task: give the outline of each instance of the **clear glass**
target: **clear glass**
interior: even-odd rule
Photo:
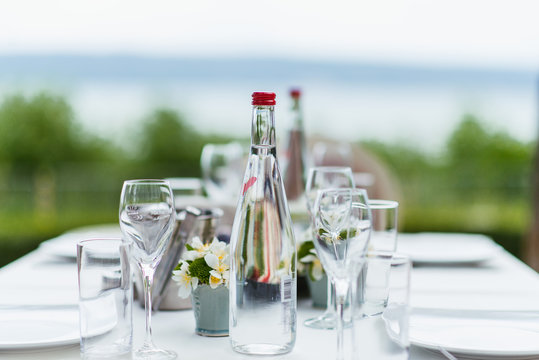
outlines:
[[[310,168],[306,186],[306,192],[307,208],[312,219],[312,210],[319,190],[331,188],[351,188],[355,187],[352,171],[350,167],[326,167],[322,166]],[[322,315],[308,319],[304,323],[304,325],[312,328],[323,329],[334,329],[336,325],[335,304],[334,289],[332,283],[332,279],[328,273],[327,290],[327,306],[326,310]]]
[[[412,263],[406,255],[395,253],[388,261],[386,253],[369,253],[365,264],[370,267],[372,263],[389,262],[387,289],[388,294],[387,305],[381,314],[366,316],[361,308],[364,304],[360,303],[359,312],[356,311],[355,332],[355,342],[359,350],[359,358],[372,359],[382,358],[387,359],[405,360],[409,359],[409,327],[410,307],[409,303],[410,285],[410,278]],[[368,292],[380,290],[372,288],[365,287],[365,299],[373,296]]]
[[[174,352],[157,348],[152,341],[151,321],[152,301],[151,289],[155,270],[161,259],[172,234],[175,218],[174,201],[172,191],[168,182],[164,180],[129,180],[124,182],[121,196],[119,216],[121,229],[125,240],[130,242],[132,246],[132,257],[139,267],[143,275],[146,318],[146,333],[143,346],[133,353],[136,359],[173,359],[177,356]]]
[[[394,253],[397,247],[397,232],[398,202],[389,200],[370,199],[369,204],[372,216],[372,228],[369,248],[370,252],[368,256],[371,261],[368,261],[362,275],[362,281],[358,282],[358,286],[366,287],[363,296],[362,314],[368,316],[381,314],[387,305],[387,301],[389,290],[389,276],[391,260]]]
[[[229,329],[231,345],[235,351],[248,354],[269,355],[286,353],[292,350],[296,339],[297,304],[296,295],[296,247],[289,211],[279,168],[276,157],[273,106],[254,106],[253,113],[251,150],[244,178],[244,183],[236,211],[231,237],[230,304]]]
[[[344,338],[344,309],[347,297],[350,293],[355,294],[355,285],[364,260],[368,245],[371,225],[371,216],[366,192],[362,189],[342,188],[340,189],[329,189],[319,191],[313,210],[314,245],[324,268],[328,274],[332,276],[335,288],[337,343],[337,360],[345,359]],[[353,317],[350,317],[350,322],[353,327]]]
[[[389,293],[389,279],[393,252],[371,252],[367,253],[367,261],[362,270],[361,279],[358,283],[359,290],[357,300],[360,305],[359,309],[361,310],[360,317],[378,315],[382,313],[386,307]],[[371,239],[372,241],[372,232]]]
[[[98,359],[106,357],[112,357],[116,359],[131,359],[132,341],[132,303],[133,293],[129,260],[129,247],[119,239],[90,239],[81,241],[77,245],[77,254],[79,297],[80,349],[82,359]]]
[[[245,166],[243,149],[239,143],[233,142],[226,144],[206,144],[202,150],[201,159],[201,168],[204,181],[204,185],[208,195],[212,200],[219,203],[228,204],[236,201],[241,187],[241,174]]]
[[[388,200],[370,199],[369,204],[372,215],[372,228],[370,244],[370,249],[374,251],[382,251],[392,253],[396,251],[397,247],[398,203],[397,201]]]

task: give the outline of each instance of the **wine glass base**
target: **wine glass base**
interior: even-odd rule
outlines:
[[[311,328],[318,329],[327,329],[331,330],[336,328],[336,320],[337,322],[336,316],[332,313],[325,313],[322,315],[314,318],[308,319],[304,321],[304,325]],[[351,324],[350,320],[345,320],[344,325],[347,329]]]
[[[143,347],[133,353],[133,359],[142,360],[169,360],[176,359],[177,355],[174,351],[158,349],[156,348],[151,348]]]
[[[320,329],[335,329],[336,327],[336,318],[334,314],[326,312],[326,313],[317,317],[308,319],[304,321],[304,325],[311,328]]]

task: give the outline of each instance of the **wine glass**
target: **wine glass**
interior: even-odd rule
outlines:
[[[236,201],[242,184],[244,165],[244,155],[242,146],[236,142],[232,142],[227,144],[206,144],[202,150],[201,159],[201,167],[204,181],[204,185],[209,197],[214,200],[226,204]]]
[[[348,294],[355,292],[355,281],[363,264],[368,245],[371,226],[371,214],[368,203],[368,199],[365,189],[341,188],[339,189],[328,189],[319,191],[313,210],[314,244],[321,262],[326,272],[332,276],[335,287],[337,343],[337,360],[344,360],[344,307]],[[353,328],[353,315],[349,321]],[[352,304],[355,299],[352,295]]]
[[[312,210],[319,190],[331,188],[355,188],[352,170],[348,167],[337,167],[322,166],[310,168],[306,186],[306,193],[307,205],[309,213],[312,219],[313,214]],[[327,284],[327,307],[323,315],[308,319],[304,323],[304,325],[312,328],[323,329],[334,329],[336,321],[335,313],[334,294],[332,283],[331,274],[326,273],[328,279]]]
[[[157,348],[153,343],[151,329],[151,311],[152,307],[151,300],[151,289],[155,270],[161,259],[172,234],[175,217],[175,211],[172,191],[168,182],[164,180],[129,180],[124,182],[122,189],[119,214],[120,218],[120,226],[125,240],[132,242],[132,256],[139,266],[143,275],[144,281],[145,308],[146,314],[146,334],[143,346],[134,353],[134,357],[138,359],[173,359],[177,356],[175,352]]]

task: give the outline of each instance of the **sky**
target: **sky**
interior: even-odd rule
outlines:
[[[349,136],[379,139],[411,139],[430,148],[439,148],[464,113],[470,112],[526,142],[537,135],[537,91],[534,74],[539,74],[539,0],[330,0],[278,0],[266,1],[244,0],[210,1],[152,0],[102,0],[84,1],[62,0],[0,0],[0,55],[42,54],[131,55],[148,57],[237,58],[269,58],[319,62],[400,65],[430,68],[456,68],[530,73],[532,81],[522,89],[493,89],[487,83],[475,88],[419,89],[413,93],[408,87],[378,88],[369,83],[350,88],[340,82],[333,83],[322,74],[305,85],[306,116],[314,131],[333,131],[332,135],[342,136],[354,122],[363,132]],[[245,99],[256,84],[235,84],[193,83],[180,88],[153,88],[143,84],[114,84],[106,82],[102,83],[85,82],[59,92],[72,103],[79,118],[101,133],[116,133],[126,124],[157,106],[172,106],[193,120],[193,124],[215,128],[215,113],[205,105],[207,88],[215,89],[227,110],[220,117],[232,134],[245,134],[243,118]],[[0,83],[0,95],[28,89]],[[285,94],[287,84],[282,83],[280,92]],[[332,119],[332,128],[327,130],[328,119]]]
[[[264,1],[242,0],[218,1],[199,0],[195,1],[165,0],[148,1],[130,0],[106,0],[84,1],[62,0],[0,0],[0,54],[47,53],[117,54],[122,53],[164,56],[251,57],[255,56],[343,61],[374,61],[433,65],[469,66],[539,70],[539,0],[405,0],[347,1],[282,0]]]

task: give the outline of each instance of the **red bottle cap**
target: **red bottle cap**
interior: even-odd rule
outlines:
[[[275,99],[276,97],[275,93],[271,92],[254,92],[252,95],[252,105],[266,106],[271,105],[275,105],[276,103]]]
[[[301,95],[301,90],[297,88],[294,88],[290,90],[290,96],[295,99],[298,99]]]

